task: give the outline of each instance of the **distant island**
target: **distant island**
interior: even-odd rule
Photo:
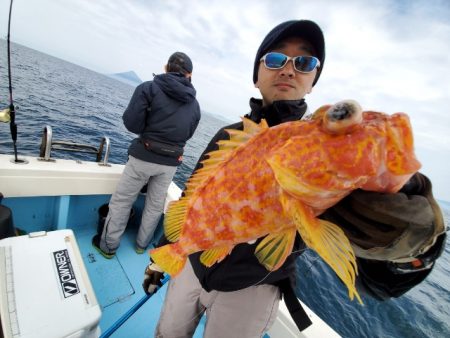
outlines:
[[[109,74],[108,76],[115,79],[127,84],[135,87],[143,82],[134,71],[128,71],[128,72]]]

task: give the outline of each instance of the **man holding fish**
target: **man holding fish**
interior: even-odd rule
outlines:
[[[203,153],[181,199],[170,206],[165,221],[165,236],[156,249],[150,251],[152,262],[145,271],[143,286],[145,292],[153,293],[165,270],[172,276],[155,335],[159,337],[192,337],[202,315],[206,312],[205,337],[260,337],[270,328],[276,317],[281,294],[300,330],[308,326],[308,318],[302,317],[293,290],[296,272],[295,260],[307,246],[312,248],[329,264],[348,288],[350,298],[356,297],[362,303],[359,293],[381,299],[399,296],[423,280],[429,273],[445,242],[445,228],[442,215],[431,191],[431,184],[426,177],[416,172],[421,166],[414,156],[411,128],[406,114],[387,115],[375,112],[363,112],[356,102],[350,101],[320,108],[309,121],[304,121],[307,105],[304,99],[313,89],[323,70],[325,59],[325,44],[322,31],[316,23],[308,20],[283,22],[270,31],[257,51],[254,67],[253,80],[263,99],[250,99],[251,112],[240,122],[220,130]]]

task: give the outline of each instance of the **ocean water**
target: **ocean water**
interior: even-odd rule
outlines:
[[[19,155],[38,155],[44,125],[50,125],[53,130],[53,139],[70,141],[98,146],[103,136],[109,136],[111,143],[110,163],[126,163],[128,143],[136,136],[127,131],[123,125],[121,117],[133,92],[133,87],[87,69],[19,45],[12,43],[12,55],[13,91],[18,129],[18,140],[17,144]],[[348,299],[345,289],[326,265],[312,251],[306,251],[298,260],[298,287],[296,291],[303,301],[339,333],[344,337],[450,337],[450,250],[449,245],[426,280],[399,298],[381,302],[368,298],[363,298],[364,306]],[[229,122],[205,112],[194,137],[187,144],[183,163],[177,170],[175,181],[181,188],[192,171],[198,158],[216,131]],[[6,42],[0,39],[0,109],[7,107],[9,102],[6,55]],[[9,124],[0,123],[0,153],[13,154],[11,137],[9,133]],[[94,155],[84,154],[78,155],[54,152],[51,156],[63,158],[95,159]],[[450,218],[450,203],[440,202],[448,225]]]

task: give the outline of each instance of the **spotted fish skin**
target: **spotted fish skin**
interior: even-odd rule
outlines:
[[[359,188],[379,192],[396,192],[421,167],[414,155],[412,132],[408,116],[402,113],[392,115],[376,112],[364,112],[355,101],[345,101],[332,106],[323,106],[316,111],[312,120],[288,122],[269,128],[264,120],[260,125],[244,118],[244,131],[229,130],[231,140],[219,141],[219,151],[211,152],[202,169],[198,170],[188,182],[184,198],[171,204],[165,219],[165,233],[167,238],[175,243],[150,251],[153,260],[173,277],[180,272],[188,255],[195,252],[204,251],[201,257],[202,264],[209,266],[224,259],[237,243],[244,243],[266,236],[256,249],[255,256],[269,270],[276,270],[281,266],[292,251],[295,236],[298,231],[308,247],[316,251],[330,266],[347,286],[351,300],[355,296],[361,301],[354,285],[357,270],[355,257],[349,241],[341,229],[332,223],[317,218],[323,211],[337,203],[352,191]]]

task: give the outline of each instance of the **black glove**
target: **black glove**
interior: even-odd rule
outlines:
[[[357,279],[358,291],[362,294],[367,294],[377,299],[382,300],[400,296],[425,279],[431,271],[435,261],[443,251],[446,237],[445,226],[442,213],[432,194],[431,183],[428,178],[416,172],[398,193],[392,194],[386,194],[357,190],[320,216],[338,225],[345,232],[352,244],[356,255],[359,275]]]
[[[437,237],[445,232],[445,227],[441,211],[431,192],[431,183],[424,175],[416,173],[397,194],[385,194],[360,190],[356,190],[339,203],[325,212],[320,217],[328,220],[341,227],[348,237],[353,246],[356,256],[361,258],[384,261],[407,262],[424,253],[435,244]]]
[[[144,275],[144,279],[142,285],[143,289],[146,294],[152,294],[157,291],[155,290],[158,288],[162,286],[162,282],[161,282],[164,276],[164,272],[158,265],[154,263],[150,263],[146,268]]]

